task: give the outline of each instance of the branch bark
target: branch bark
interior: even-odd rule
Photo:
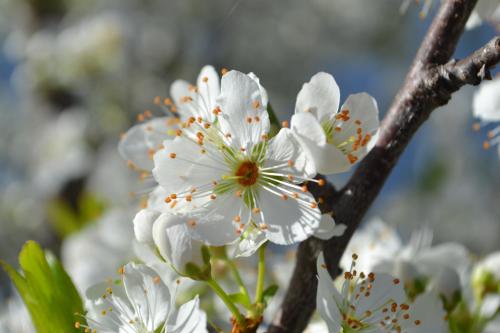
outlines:
[[[500,37],[496,37],[483,47],[461,61],[450,60],[467,21],[475,5],[478,0],[447,0],[442,5],[425,37],[403,84],[382,123],[377,143],[370,153],[364,158],[347,184],[337,193],[331,188],[323,189],[320,195],[326,198],[321,206],[323,212],[332,212],[336,222],[346,224],[348,228],[343,236],[324,241],[312,237],[299,245],[296,264],[285,298],[268,331],[270,333],[293,332],[302,333],[314,311],[317,287],[316,268],[316,258],[323,249],[329,273],[335,277],[338,273],[338,264],[348,243],[363,217],[375,199],[400,156],[419,127],[437,107],[447,104],[453,93],[466,84],[478,85],[483,79],[491,78],[489,70],[500,61]],[[313,192],[319,188],[310,188]]]

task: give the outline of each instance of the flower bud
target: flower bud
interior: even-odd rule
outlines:
[[[152,245],[153,241],[152,230],[155,220],[159,217],[160,213],[152,210],[146,209],[141,209],[136,215],[133,221],[134,227],[135,238],[141,243]]]
[[[202,254],[202,249],[203,243],[192,238],[188,229],[189,227],[184,217],[164,213],[154,222],[152,234],[156,247],[163,258],[168,261],[179,274],[188,276],[199,279],[200,277],[191,276],[194,271],[204,272],[207,265],[204,260]]]
[[[436,275],[431,282],[430,289],[434,291],[440,295],[445,299],[446,303],[453,307],[452,304],[454,304],[458,297],[461,290],[460,278],[455,270],[445,266],[443,266]]]

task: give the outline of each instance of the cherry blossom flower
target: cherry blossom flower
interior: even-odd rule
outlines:
[[[339,110],[340,96],[340,90],[333,77],[329,74],[321,72],[313,76],[310,81],[303,86],[297,97],[294,115],[291,120],[291,126],[293,133],[304,149],[307,155],[306,172],[311,173],[317,172],[327,174],[338,173],[348,171],[352,165],[362,159],[372,147],[372,137],[376,134],[379,125],[377,104],[373,97],[365,93],[350,95]]]
[[[174,140],[166,140],[163,144],[164,148],[155,154],[153,176],[167,194],[164,207],[174,209],[180,202],[188,202],[193,208],[186,216],[186,221],[194,237],[210,245],[224,245],[234,242],[251,227],[265,234],[267,239],[278,244],[292,244],[303,240],[312,235],[319,225],[321,216],[317,203],[305,185],[299,185],[307,181],[324,182],[306,177],[299,166],[303,161],[302,153],[289,129],[284,128],[274,138],[269,139],[270,121],[265,105],[267,97],[255,78],[237,71],[230,71],[222,77],[221,93],[213,113],[216,117],[214,122],[193,116],[183,123]]]
[[[418,279],[424,278],[425,281],[436,280],[430,287],[435,288],[447,286],[437,291],[447,294],[453,293],[450,289],[456,291],[461,289],[459,277],[463,276],[470,266],[469,252],[463,245],[456,243],[444,243],[432,247],[433,234],[431,230],[425,228],[413,233],[408,243],[405,246],[396,231],[381,220],[376,218],[368,223],[366,227],[357,230],[350,242],[341,261],[342,269],[348,269],[350,265],[350,258],[353,253],[359,254],[361,258],[357,264],[360,270],[390,274],[402,280],[408,289]],[[439,281],[444,277],[450,278],[444,284]],[[452,281],[457,282],[452,285]]]
[[[199,302],[197,297],[181,306],[177,311],[175,307],[175,300],[168,285],[164,283],[154,270],[144,265],[138,265],[130,263],[120,269],[121,279],[115,282],[111,281],[98,284],[88,289],[86,294],[87,300],[86,304],[88,311],[85,317],[89,326],[77,322],[74,327],[104,333],[153,333],[157,332],[166,333],[199,333],[206,332],[206,315],[199,307]]]
[[[421,295],[412,305],[407,299],[402,284],[399,279],[383,273],[370,273],[366,274],[356,269],[357,254],[353,254],[353,260],[350,270],[344,273],[344,280],[340,292],[335,288],[324,263],[323,253],[318,260],[318,277],[319,281],[317,297],[317,306],[320,315],[327,325],[330,333],[343,332],[376,332],[385,333],[389,332],[400,333],[434,332],[438,333],[446,331],[446,324],[444,320],[445,313],[439,298],[430,294]]]

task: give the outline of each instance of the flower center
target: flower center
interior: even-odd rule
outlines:
[[[239,177],[238,179],[238,183],[244,186],[250,186],[256,183],[259,175],[259,169],[256,163],[254,162],[249,161],[245,161],[239,166],[235,173],[235,176]]]

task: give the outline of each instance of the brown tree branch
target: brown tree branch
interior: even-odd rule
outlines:
[[[272,333],[285,332],[302,332],[314,312],[317,286],[316,271],[316,260],[320,250],[324,251],[329,272],[333,276],[337,276],[339,261],[350,239],[368,209],[375,199],[401,154],[417,130],[434,109],[447,103],[453,93],[466,84],[479,84],[483,78],[490,78],[489,69],[500,62],[500,37],[496,37],[485,46],[468,57],[460,61],[450,61],[467,20],[478,0],[447,0],[442,5],[423,41],[405,81],[381,125],[380,133],[376,145],[360,164],[348,183],[338,192],[333,191],[320,194],[326,197],[325,202],[321,207],[323,212],[333,212],[336,222],[346,224],[348,228],[343,236],[324,241],[313,238],[308,239],[299,246],[296,264],[285,298],[268,332]]]

